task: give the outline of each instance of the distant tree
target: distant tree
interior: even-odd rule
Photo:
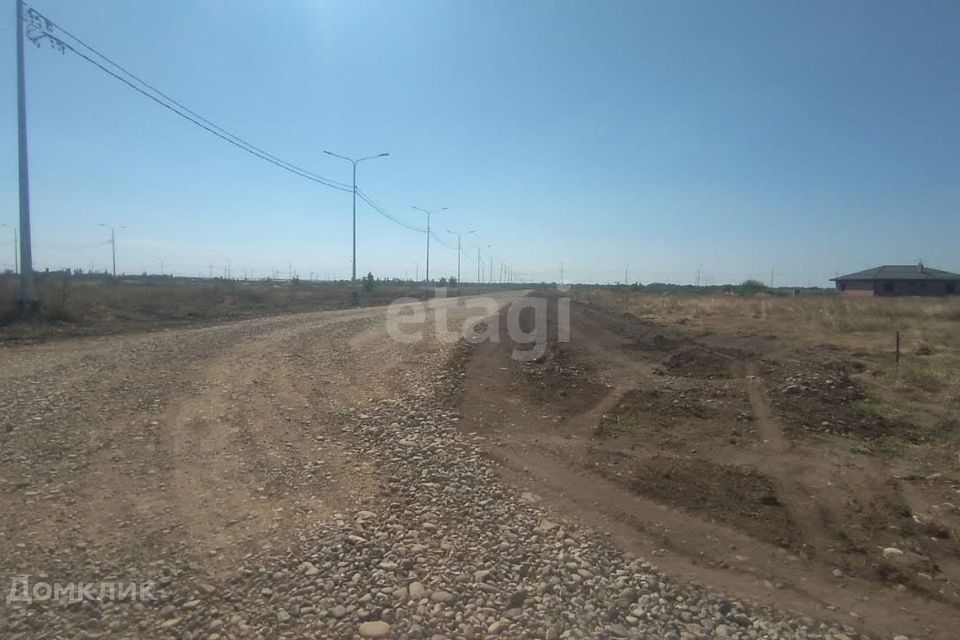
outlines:
[[[458,282],[457,281],[456,277],[451,276],[450,278],[449,276],[448,282],[450,287],[456,287]]]
[[[754,295],[759,293],[768,292],[768,287],[762,282],[755,279],[748,279],[739,285],[738,289],[740,294],[745,295]]]
[[[368,272],[367,276],[363,277],[363,290],[366,292],[371,292],[375,287],[376,282],[372,272]]]
[[[447,278],[445,277],[441,277],[438,282],[439,285],[442,286],[446,286],[447,282]]]

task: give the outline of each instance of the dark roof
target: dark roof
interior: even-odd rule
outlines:
[[[851,274],[837,277],[831,280],[835,281],[856,280],[960,280],[960,274],[953,273],[920,265],[885,265]]]

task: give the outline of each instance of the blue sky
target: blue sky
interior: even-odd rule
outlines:
[[[360,164],[359,186],[397,217],[422,225],[414,206],[451,208],[433,219],[437,232],[474,230],[466,242],[534,279],[557,280],[563,262],[567,281],[621,281],[628,264],[630,280],[692,282],[699,266],[711,282],[774,277],[777,284],[823,284],[836,273],[923,259],[932,266],[959,271],[960,185],[960,4],[952,2],[871,2],[409,1],[344,2],[32,0],[31,4],[50,18],[204,116],[276,155],[335,180],[349,182],[350,165],[321,153],[325,149],[356,156],[390,151],[391,157]],[[108,267],[110,256],[102,223],[127,225],[118,238],[118,269],[129,272],[166,270],[184,274],[221,273],[229,260],[233,275],[268,275],[273,269],[344,277],[350,270],[350,195],[300,179],[235,149],[135,93],[79,58],[29,46],[26,52],[35,262],[40,266]],[[387,276],[424,275],[425,236],[399,227],[360,204],[357,270]],[[0,78],[6,99],[0,102],[0,222],[17,223],[16,115],[12,2],[0,16],[6,52]],[[430,254],[433,277],[456,273],[456,252],[436,244]],[[0,269],[13,263],[9,229],[0,229]],[[476,278],[475,247],[463,265],[464,279]]]

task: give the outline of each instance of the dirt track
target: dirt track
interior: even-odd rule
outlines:
[[[552,344],[547,356],[536,363],[518,364],[509,357],[515,346],[505,334],[500,342],[477,345],[471,359],[460,404],[463,428],[487,435],[489,453],[504,464],[503,477],[519,486],[534,486],[558,508],[612,534],[618,545],[653,560],[670,574],[820,618],[851,622],[877,636],[898,633],[949,640],[960,626],[960,541],[950,529],[926,519],[937,499],[937,482],[903,482],[894,466],[880,458],[851,453],[851,441],[832,436],[804,437],[787,428],[776,403],[783,403],[777,376],[793,353],[769,337],[733,340],[719,336],[697,341],[671,329],[577,303],[572,308],[573,337],[569,345]],[[814,397],[797,404],[806,413],[786,416],[788,422],[846,415],[847,406]],[[889,557],[881,551],[892,546],[907,553]]]
[[[0,459],[0,507],[4,513],[1,554],[25,568],[45,557],[49,550],[78,547],[89,553],[157,559],[184,553],[203,559],[203,565],[216,573],[262,545],[278,545],[297,535],[303,524],[370,497],[369,468],[343,461],[336,441],[337,423],[345,412],[419,384],[444,363],[449,346],[430,339],[406,346],[388,339],[383,307],[246,321],[214,327],[64,342],[0,350],[0,426],[4,444]],[[430,304],[451,308],[451,325],[465,315],[455,298]],[[500,294],[498,298],[506,301],[519,294]],[[25,549],[13,544],[30,539]]]
[[[477,479],[475,446],[503,463],[502,475],[518,489],[543,495],[556,520],[609,532],[620,549],[640,554],[681,580],[692,580],[740,598],[886,635],[947,638],[959,616],[953,603],[857,577],[834,578],[830,531],[818,526],[815,503],[847,487],[812,489],[823,470],[789,440],[755,374],[756,361],[718,347],[699,351],[681,337],[575,305],[573,342],[568,349],[552,349],[544,362],[522,365],[509,358],[512,342],[484,343],[456,356],[453,343],[430,339],[406,345],[389,339],[382,308],[306,314],[195,329],[1,349],[0,450],[0,580],[21,574],[87,580],[133,567],[155,567],[165,580],[190,573],[190,590],[171,582],[170,605],[138,612],[136,629],[122,618],[108,627],[132,638],[193,624],[176,637],[206,637],[231,606],[236,614],[226,623],[237,636],[328,630],[320,635],[349,637],[364,619],[411,625],[392,609],[336,605],[329,576],[310,607],[331,618],[277,612],[278,586],[247,585],[246,576],[261,575],[280,560],[263,561],[258,574],[247,566],[257,559],[319,544],[312,561],[320,567],[333,538],[317,537],[318,526],[340,527],[347,539],[370,538],[372,514],[396,511],[376,538],[389,540],[408,519],[444,522],[439,504],[452,498],[436,480],[444,444],[407,454],[419,439],[438,438],[459,419],[416,409],[384,409],[384,401],[449,393],[459,407],[462,438],[485,437],[465,449],[456,472]],[[577,578],[591,598],[548,599],[556,571],[573,556],[597,553],[576,534],[542,525],[536,506],[521,506],[531,529],[512,531],[512,503],[493,485],[463,496],[465,513],[497,511],[500,535],[555,537],[541,582],[528,584],[542,569],[487,574],[469,583],[489,602],[436,599],[416,609],[408,638],[434,627],[455,637],[471,628],[518,638],[539,624],[515,603],[537,594],[537,609],[586,604],[582,627],[554,625],[571,637],[622,636],[620,620],[642,626],[651,614],[628,602],[640,587],[627,586],[627,565],[598,572],[618,577],[626,608],[593,621],[592,598],[613,598],[595,578]],[[674,612],[661,578],[655,628],[690,638],[745,621],[739,604],[702,604],[701,619]],[[421,560],[392,560],[424,545],[379,552],[392,577],[370,587],[375,600],[422,573]],[[628,417],[650,405],[660,425],[636,438],[610,416]],[[67,614],[57,609],[44,618],[20,609],[8,630],[13,638],[28,625],[61,624]],[[862,463],[843,472],[849,484],[884,479],[882,471]],[[430,303],[448,310],[452,328],[477,315],[456,300]],[[444,565],[434,570],[437,582],[453,590],[464,567]],[[773,637],[803,637],[762,617],[749,618]],[[269,569],[279,584],[305,564],[287,559],[288,568]],[[221,588],[226,600],[201,613],[194,606]],[[366,549],[353,570],[364,576],[370,561]],[[456,601],[461,608],[454,619],[440,609]],[[490,541],[495,555],[507,552],[502,538]],[[448,560],[457,550],[445,541],[439,558]],[[87,630],[95,637],[107,623],[93,621]],[[588,562],[579,570],[582,576],[598,574]],[[522,294],[498,293],[501,305]],[[642,590],[659,582],[643,573]]]

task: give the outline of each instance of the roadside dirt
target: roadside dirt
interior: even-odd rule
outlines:
[[[379,502],[380,482],[374,462],[345,455],[340,427],[370,403],[415,389],[446,364],[452,344],[430,337],[411,344],[396,343],[387,333],[384,307],[250,320],[210,327],[69,341],[0,349],[0,513],[0,580],[17,574],[91,577],[89,566],[142,567],[155,563],[171,567],[186,562],[213,582],[234,573],[250,553],[293,546],[313,526],[335,516],[338,511]],[[434,309],[444,307],[454,328],[472,314],[460,298],[431,301],[424,327],[432,332]],[[501,302],[523,294],[495,294]]]
[[[623,548],[641,554],[676,576],[811,617],[836,619],[883,638],[898,634],[947,640],[960,625],[960,546],[955,511],[958,484],[951,478],[906,480],[896,464],[863,447],[890,430],[909,432],[910,428],[860,411],[855,383],[817,356],[773,336],[701,336],[574,302],[571,311],[572,338],[567,344],[556,340],[557,300],[551,296],[546,355],[532,362],[518,363],[501,317],[499,341],[474,345],[465,364],[465,384],[460,403],[463,430],[484,435],[488,453],[502,463],[503,477],[606,533]]]
[[[616,545],[650,560],[672,576],[793,613],[853,625],[878,637],[953,638],[960,623],[959,481],[949,474],[911,475],[874,450],[884,434],[857,428],[802,428],[820,416],[840,416],[847,425],[861,424],[855,384],[812,353],[769,336],[700,335],[573,303],[571,342],[558,341],[558,300],[549,294],[545,345],[516,344],[507,336],[503,314],[487,319],[501,339],[465,346],[434,336],[407,345],[389,338],[382,308],[319,313],[246,321],[210,327],[0,349],[0,579],[23,573],[92,580],[94,567],[154,567],[169,581],[184,567],[214,585],[249,569],[244,562],[262,550],[285,552],[321,523],[338,521],[341,511],[383,508],[392,495],[374,460],[347,453],[342,425],[355,422],[372,403],[420,388],[438,371],[451,366],[450,399],[459,403],[459,427],[499,462],[504,479],[609,536]],[[430,331],[439,308],[450,315],[451,325],[473,324],[478,312],[456,299],[435,302],[423,325]],[[536,318],[521,316],[521,328],[533,329]],[[807,392],[784,391],[800,379]],[[501,305],[521,294],[497,294]],[[900,429],[893,422],[871,428]]]

